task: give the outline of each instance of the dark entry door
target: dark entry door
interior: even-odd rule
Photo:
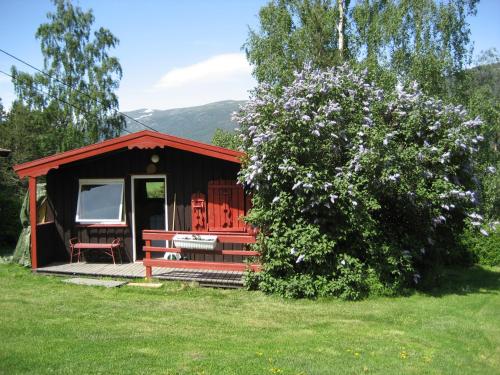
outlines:
[[[145,229],[154,229],[165,230],[165,188],[165,179],[161,177],[152,177],[150,178],[134,178],[134,192],[135,224],[136,260],[142,260],[144,255],[142,248],[143,244],[142,237],[142,231]],[[152,241],[152,246],[166,246],[165,241]]]

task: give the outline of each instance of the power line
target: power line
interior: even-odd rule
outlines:
[[[50,79],[52,79],[61,84],[67,87],[84,95],[90,99],[95,101],[100,104],[104,104],[100,100],[91,96],[87,93],[80,90],[72,87],[57,78],[53,77],[48,73],[25,61],[0,48],[0,52],[1,52],[10,57],[16,60],[41,73]],[[156,132],[158,132],[157,130],[130,116],[116,109],[114,111],[131,120],[141,125],[146,128]]]
[[[58,97],[54,95],[39,89],[35,87],[32,88],[36,90],[36,91],[44,95],[51,97],[56,100],[72,107],[78,110],[83,113],[88,114],[89,114],[89,112],[81,108]],[[12,75],[0,70],[0,74],[1,73],[13,79],[15,79]],[[132,134],[132,132],[131,132],[126,129],[121,129],[124,131],[130,134]]]

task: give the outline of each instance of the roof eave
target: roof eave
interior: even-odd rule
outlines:
[[[14,170],[20,178],[29,177],[38,177],[47,174],[49,170],[56,169],[61,165],[103,154],[124,148],[142,148],[169,147],[186,151],[235,163],[240,164],[244,153],[228,149],[161,133],[146,130],[139,132],[108,140],[87,146],[46,157],[14,166]]]

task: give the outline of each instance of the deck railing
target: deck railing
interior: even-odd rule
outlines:
[[[176,234],[205,235],[216,235],[218,243],[227,244],[238,244],[247,245],[255,243],[256,239],[254,235],[244,232],[200,232],[178,231],[144,230],[142,234],[144,242],[143,250],[145,255],[143,261],[146,271],[146,278],[152,278],[152,267],[180,268],[214,270],[237,271],[244,271],[248,269],[258,272],[261,268],[261,265],[257,263],[231,262],[202,261],[196,260],[168,260],[161,258],[152,258],[152,253],[167,253],[194,254],[226,255],[247,257],[260,257],[260,252],[249,250],[229,250],[217,249],[213,250],[189,249],[162,247],[151,246],[151,241],[158,240],[171,241]]]

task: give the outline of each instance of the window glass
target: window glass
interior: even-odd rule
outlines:
[[[76,221],[85,222],[122,222],[123,213],[123,181],[102,181],[96,180],[95,182],[91,181],[80,182],[80,186]]]
[[[155,198],[159,198],[164,199],[165,196],[164,181],[147,181],[146,184],[146,191],[147,197],[148,199]]]

